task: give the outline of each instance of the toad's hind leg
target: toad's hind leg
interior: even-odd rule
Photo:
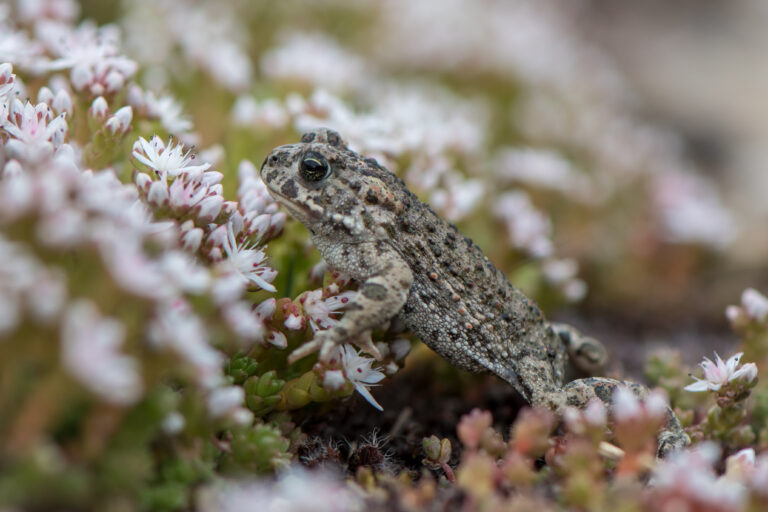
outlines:
[[[620,386],[628,387],[639,399],[645,397],[648,393],[647,388],[635,383],[605,378],[592,377],[569,382],[564,388],[568,405],[583,408],[592,398],[599,398],[611,411],[614,391]],[[667,407],[667,417],[666,422],[658,436],[657,456],[661,458],[690,444],[690,439],[683,429],[677,417],[671,409]]]

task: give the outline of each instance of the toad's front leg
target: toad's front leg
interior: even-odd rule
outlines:
[[[329,329],[316,332],[314,339],[293,351],[288,360],[291,363],[316,351],[320,352],[319,358],[326,361],[332,357],[335,347],[347,342],[353,342],[377,356],[375,347],[371,344],[366,344],[361,340],[366,332],[385,323],[396,315],[402,308],[406,302],[413,279],[413,275],[409,266],[397,252],[387,244],[380,242],[367,242],[354,245],[354,251],[335,251],[324,255],[329,265],[350,275],[361,282],[358,292],[347,306],[345,313],[338,323]]]

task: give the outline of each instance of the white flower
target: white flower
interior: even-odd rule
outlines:
[[[146,97],[146,104],[149,115],[159,119],[165,130],[170,134],[178,136],[192,130],[192,122],[184,115],[182,106],[176,99],[171,96],[163,96],[156,99],[150,91]]]
[[[308,291],[303,299],[303,307],[310,320],[310,325],[314,331],[321,329],[326,329],[335,325],[338,321],[330,316],[341,312],[339,310],[345,307],[348,302],[355,296],[357,292],[349,291],[323,299],[322,296],[322,289]]]
[[[180,359],[192,367],[191,374],[198,383],[207,388],[212,388],[221,384],[224,380],[222,371],[223,355],[209,345],[205,326],[199,318],[190,313],[187,305],[182,302],[178,301],[172,305],[162,307],[155,318],[151,322],[148,328],[148,338],[152,346],[157,349],[167,349],[179,356]]]
[[[294,314],[289,314],[287,318],[285,319],[284,324],[287,329],[293,330],[297,330],[301,329],[302,323],[302,316]]]
[[[141,377],[138,372],[138,362],[133,358],[118,352],[125,336],[124,326],[115,319],[102,317],[92,302],[83,299],[72,304],[64,314],[61,335],[61,352],[64,365],[72,375],[91,391],[109,402],[122,405],[135,403],[141,396],[143,389]]]
[[[716,352],[715,355],[715,363],[706,357],[700,365],[704,372],[704,379],[693,378],[697,381],[685,387],[684,390],[695,392],[711,390],[718,391],[725,385],[732,381],[741,380],[747,383],[752,382],[757,376],[757,368],[755,363],[748,363],[740,366],[740,360],[743,354],[741,352],[734,355],[724,362]]]
[[[185,252],[171,250],[163,254],[160,263],[162,271],[167,275],[171,282],[177,285],[180,289],[193,294],[200,294],[207,290],[211,280],[208,269],[197,264],[198,263]]]
[[[223,387],[212,390],[208,397],[207,404],[208,412],[212,418],[220,418],[228,415],[238,408],[243,404],[245,397],[245,393],[242,387],[236,386],[230,386],[228,387]]]
[[[89,109],[89,113],[94,119],[101,120],[105,119],[109,111],[108,104],[104,97],[98,96],[92,103]]]
[[[184,428],[186,424],[186,421],[183,415],[177,411],[174,411],[167,414],[161,423],[161,427],[164,433],[171,435],[177,434],[181,432]]]
[[[613,406],[613,414],[617,422],[629,423],[647,419],[661,419],[666,415],[668,406],[666,395],[662,390],[652,390],[642,401],[633,393],[631,389],[625,386],[619,386],[615,391],[612,398]]]
[[[676,452],[656,465],[650,485],[654,488],[654,492],[669,495],[672,500],[677,499],[689,505],[688,510],[742,510],[747,496],[745,485],[726,478],[717,478],[713,470],[713,465],[719,458],[719,448],[713,442],[704,442],[694,448]]]
[[[367,68],[365,60],[347,51],[327,36],[323,34],[302,32],[282,36],[280,45],[265,52],[261,60],[261,69],[265,76],[274,79],[289,81],[297,81],[333,90],[349,90],[362,82],[371,72]],[[333,74],[327,71],[332,68]]]
[[[613,406],[613,412],[616,419],[623,422],[628,422],[638,418],[644,413],[640,402],[636,395],[631,390],[625,386],[619,386],[615,391],[612,398]]]
[[[741,299],[742,307],[748,316],[755,321],[761,322],[768,318],[768,299],[758,291],[752,288],[747,288],[742,294]]]
[[[131,106],[125,106],[117,110],[118,111],[106,121],[105,126],[113,134],[124,134],[130,129],[133,114]]]
[[[15,74],[13,74],[13,68],[11,64],[7,62],[0,64],[0,103],[7,103],[12,96],[16,85],[15,82]]]
[[[372,385],[376,384],[385,378],[385,374],[377,370],[371,368],[374,359],[360,356],[351,345],[347,344],[340,347],[342,364],[345,376],[352,382],[356,390],[373,406],[382,412],[383,409],[369,392],[368,387]]]
[[[330,370],[325,372],[323,379],[323,387],[333,391],[339,390],[343,388],[347,380],[344,377],[344,373],[340,370]]]
[[[256,215],[267,213],[271,214],[277,212],[277,204],[260,177],[259,173],[253,163],[247,160],[242,160],[238,166],[238,195],[239,205],[244,215],[252,213]]]
[[[43,19],[51,19],[72,22],[80,13],[80,6],[73,0],[26,0],[17,2],[16,3],[19,19],[29,23],[34,23]]]
[[[392,355],[394,359],[399,361],[404,359],[407,356],[411,349],[411,344],[410,340],[403,338],[399,338],[394,340],[390,343],[390,348]]]
[[[756,455],[753,448],[745,448],[729,456],[726,460],[726,471],[724,477],[736,481],[742,482],[748,479],[756,469]]]
[[[70,78],[73,86],[79,91],[87,88],[93,95],[102,95],[107,92],[116,92],[136,72],[137,63],[119,54],[118,34],[114,26],[106,26],[99,28],[88,22],[83,23],[75,29],[58,22],[45,22],[38,25],[38,37],[57,58],[46,66],[50,70],[71,69]]]
[[[243,126],[248,126],[252,125],[260,128],[277,129],[281,129],[285,127],[289,120],[289,116],[284,106],[277,100],[273,98],[268,98],[260,103],[251,96],[239,96],[232,108],[232,118],[235,124]]]
[[[250,304],[240,301],[231,303],[222,308],[222,315],[229,326],[241,340],[252,341],[260,341],[264,339],[265,331],[264,323],[251,308]]]
[[[601,400],[597,399],[591,399],[583,411],[583,417],[588,424],[595,427],[600,426],[605,426],[607,422],[607,409]]]
[[[359,495],[355,493],[336,476],[322,471],[309,471],[292,467],[287,471],[278,473],[277,481],[256,480],[235,482],[222,479],[215,484],[204,487],[198,492],[196,502],[201,512],[358,512],[364,511],[362,500]]]
[[[64,89],[60,89],[55,96],[50,104],[54,111],[60,114],[65,113],[71,116],[73,111],[73,107],[72,100],[68,92]]]
[[[210,167],[210,163],[203,163],[199,165],[191,165],[194,156],[190,156],[190,151],[184,152],[183,145],[174,145],[170,140],[167,147],[158,136],[154,136],[148,141],[141,136],[134,144],[132,154],[135,158],[143,164],[155,170],[159,176],[164,178],[168,176],[175,177],[183,172],[192,173],[205,171]]]
[[[227,224],[227,236],[223,242],[223,248],[227,257],[218,264],[225,269],[225,274],[238,276],[243,284],[254,284],[261,288],[271,292],[276,292],[276,288],[270,283],[276,276],[276,271],[263,265],[266,256],[262,250],[255,249],[252,244],[246,242],[237,243],[234,224],[231,219]]]
[[[506,223],[508,233],[513,246],[526,251],[536,258],[548,257],[553,251],[551,236],[552,228],[550,219],[535,208],[531,202],[527,194],[521,191],[515,191],[504,194],[498,199],[494,208],[494,213]]]
[[[433,207],[437,209],[449,220],[455,222],[468,216],[473,210],[479,201],[483,196],[484,188],[482,183],[478,180],[464,180],[452,173],[450,182],[446,188],[439,189],[434,192],[431,197],[431,203]]]
[[[8,133],[10,137],[6,145],[9,156],[32,162],[38,161],[53,154],[54,149],[60,146],[63,142],[68,130],[65,113],[55,117],[51,108],[45,102],[34,105],[28,102],[24,105],[18,99],[14,99],[11,103],[10,111],[7,120],[0,119],[0,127]]]

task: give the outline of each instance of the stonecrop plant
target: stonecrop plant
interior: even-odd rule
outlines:
[[[768,362],[768,298],[751,288],[725,314],[742,345],[690,369],[674,351],[651,356],[645,376],[656,389],[642,400],[622,387],[612,397],[613,414],[599,401],[560,417],[526,407],[507,425],[474,404],[489,386],[437,363],[414,338],[387,324],[354,345],[342,345],[327,363],[312,356],[289,364],[290,352],[338,323],[358,284],[328,267],[309,244],[306,231],[273,200],[259,176],[260,162],[273,146],[296,141],[304,131],[325,126],[339,131],[353,150],[378,159],[443,216],[482,246],[488,256],[546,310],[580,302],[593,284],[606,300],[653,302],[674,267],[678,283],[687,281],[736,237],[736,223],[713,181],[696,171],[672,133],[636,118],[622,92],[627,85],[608,59],[597,58],[556,0],[499,2],[313,1],[262,2],[170,0],[77,3],[73,0],[7,0],[0,4],[0,510],[126,511],[375,510],[763,510],[768,504],[768,388],[760,377]],[[657,461],[655,437],[672,405],[694,443],[688,449]],[[454,417],[414,426],[413,409],[391,395],[427,394],[431,411],[458,411]],[[636,232],[668,250],[662,257],[632,249]],[[405,391],[409,377],[425,372],[436,386]],[[442,406],[460,395],[464,406]]]

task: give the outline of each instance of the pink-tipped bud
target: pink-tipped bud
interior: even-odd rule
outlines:
[[[109,129],[112,134],[122,134],[127,132],[131,126],[132,116],[132,110],[130,106],[120,108],[106,123],[105,126]]]
[[[187,231],[182,235],[181,239],[183,247],[190,252],[196,252],[200,248],[204,234],[202,229],[197,227]]]
[[[14,81],[15,77],[13,73],[13,66],[9,63],[5,62],[0,65],[0,85],[8,84]]]
[[[43,103],[52,104],[54,97],[54,95],[51,89],[46,86],[44,86],[39,89],[37,97],[37,103]]]
[[[146,193],[149,189],[153,181],[151,177],[145,173],[140,172],[136,172],[134,179],[134,181],[138,189]]]
[[[205,185],[212,186],[218,184],[220,184],[223,178],[223,174],[221,172],[213,171],[206,171],[202,177],[202,181]]]
[[[213,195],[205,198],[199,203],[199,211],[198,218],[204,222],[210,222],[217,218],[222,209],[224,201],[223,197],[218,195]]]
[[[93,101],[89,110],[89,114],[94,118],[101,121],[105,119],[108,114],[109,110],[108,104],[104,97],[100,96]]]
[[[147,196],[147,200],[152,206],[158,207],[168,202],[169,198],[169,194],[167,184],[163,181],[153,181],[149,188]]]

